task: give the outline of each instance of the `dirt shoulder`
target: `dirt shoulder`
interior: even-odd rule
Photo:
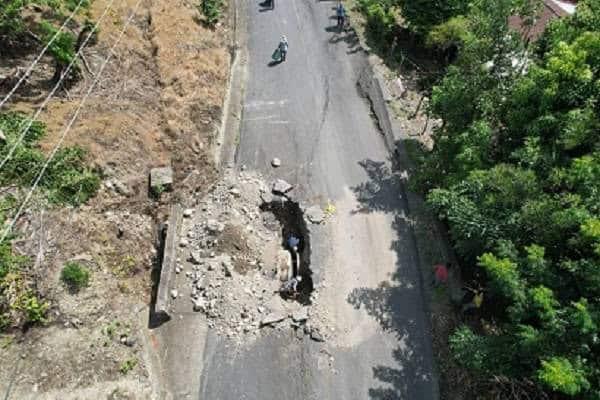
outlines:
[[[88,150],[88,163],[101,171],[102,187],[95,197],[79,208],[41,207],[30,205],[16,226],[20,238],[14,243],[21,253],[36,261],[27,273],[51,307],[46,325],[0,337],[0,392],[12,399],[69,399],[73,398],[118,399],[149,399],[154,393],[150,364],[152,348],[145,340],[152,285],[151,273],[157,262],[156,242],[158,225],[164,221],[170,203],[191,198],[190,193],[205,193],[217,179],[212,150],[220,123],[229,70],[228,31],[223,25],[212,30],[202,26],[200,13],[190,2],[175,0],[152,1],[143,0],[133,20],[77,120],[64,142],[65,146],[76,145]],[[40,147],[48,154],[59,138],[65,125],[87,90],[137,1],[127,0],[115,3],[101,24],[97,44],[84,51],[89,70],[82,68],[84,76],[76,85],[58,94],[39,118],[48,126]],[[33,113],[47,92],[47,82],[40,79],[30,79],[7,109]],[[75,259],[91,271],[90,286],[75,294],[66,289],[59,278],[63,263]],[[148,175],[152,167],[172,166],[174,174],[173,190],[155,198],[148,193]],[[95,0],[89,13],[92,20],[99,18],[109,0]],[[52,60],[44,58],[32,75],[48,78]],[[26,66],[29,57],[19,60]]]

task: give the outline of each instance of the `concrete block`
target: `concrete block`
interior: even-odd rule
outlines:
[[[150,186],[152,189],[161,188],[164,190],[168,190],[172,187],[173,181],[173,171],[171,167],[162,167],[158,168],[153,168],[150,172]]]

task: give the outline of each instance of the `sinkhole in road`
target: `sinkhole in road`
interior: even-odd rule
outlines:
[[[281,246],[291,254],[293,276],[301,276],[302,279],[298,286],[298,294],[294,299],[303,304],[310,304],[310,295],[314,288],[313,284],[312,273],[310,266],[311,254],[310,239],[309,230],[302,210],[299,203],[291,200],[286,197],[280,197],[275,200],[262,203],[260,207],[261,211],[271,213],[277,220],[281,228]],[[297,247],[300,261],[298,266],[288,241],[291,236],[300,239]]]

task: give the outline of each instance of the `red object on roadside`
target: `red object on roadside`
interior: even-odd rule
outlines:
[[[435,278],[438,283],[444,283],[447,281],[448,277],[448,270],[446,266],[442,264],[438,264],[434,266]]]

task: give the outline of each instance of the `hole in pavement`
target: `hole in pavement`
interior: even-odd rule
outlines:
[[[283,197],[273,201],[263,203],[260,207],[261,211],[271,213],[279,223],[281,230],[281,246],[291,253],[293,276],[301,276],[302,278],[298,285],[298,294],[294,299],[305,305],[310,304],[310,295],[313,290],[312,272],[310,268],[310,258],[311,256],[309,231],[302,211],[299,204],[287,198]],[[290,246],[290,237],[298,238],[299,242],[297,244],[299,259],[299,265],[296,265],[298,258],[294,256],[294,252]],[[281,295],[287,298],[289,296]]]

